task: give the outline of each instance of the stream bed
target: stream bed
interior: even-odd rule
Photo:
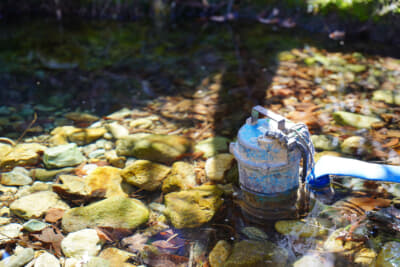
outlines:
[[[201,21],[175,25],[156,25],[152,22],[58,22],[44,19],[0,24],[0,201],[0,247],[3,258],[0,265],[29,266],[320,266],[400,266],[400,188],[398,184],[366,181],[349,177],[334,179],[328,190],[307,193],[310,197],[309,207],[299,219],[252,221],[240,211],[243,202],[239,185],[237,163],[227,149],[255,105],[261,105],[295,122],[306,123],[316,150],[315,162],[323,155],[339,156],[400,166],[400,62],[397,49],[380,44],[343,40],[338,41],[292,29],[248,23],[213,23]]]

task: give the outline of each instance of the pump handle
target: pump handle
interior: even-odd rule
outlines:
[[[278,129],[283,131],[285,128],[285,118],[282,116],[266,109],[263,107],[259,105],[258,105],[254,107],[253,107],[251,115],[251,123],[254,124],[258,119],[260,114],[264,115],[264,116],[277,122],[278,124]]]

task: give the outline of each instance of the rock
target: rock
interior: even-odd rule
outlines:
[[[327,234],[328,227],[324,227],[326,223],[321,220],[323,219],[317,219],[315,218],[308,221],[294,220],[283,220],[275,222],[275,227],[276,231],[284,235],[288,235],[307,238],[312,237],[321,237]]]
[[[25,143],[23,144],[19,144],[14,147],[11,152],[8,152],[5,156],[0,158],[0,168],[10,169],[16,166],[30,166],[38,164],[40,161],[40,155],[47,147],[34,143]]]
[[[53,170],[49,170],[41,168],[37,168],[33,169],[30,170],[30,176],[36,180],[43,181],[50,181],[54,179],[56,175],[63,173],[68,173],[73,171],[75,169],[72,167],[67,167],[65,168]]]
[[[106,151],[105,153],[105,157],[108,163],[113,166],[119,168],[123,168],[125,167],[126,157],[122,156],[118,156],[115,150],[110,150],[112,151]]]
[[[225,263],[224,267],[246,267],[250,266],[255,267],[267,267],[269,266],[274,267],[287,266],[288,253],[285,249],[281,248],[270,242],[266,241],[243,240],[239,242],[235,243],[231,254]]]
[[[365,65],[357,64],[345,64],[345,68],[352,72],[359,73],[359,72],[363,72],[368,68]]]
[[[341,148],[341,152],[345,154],[356,155],[365,155],[368,151],[367,141],[364,137],[358,136],[352,136],[345,139],[340,146]]]
[[[362,248],[362,249],[356,252],[354,256],[354,263],[361,266],[371,266],[375,260],[378,254],[372,249],[370,248]]]
[[[372,124],[380,121],[380,119],[378,118],[347,112],[342,111],[338,111],[333,113],[333,117],[335,121],[339,124],[342,124],[352,126],[358,128],[371,128]]]
[[[305,255],[303,256],[295,262],[293,263],[293,267],[318,267],[322,266],[327,267],[333,267],[335,266],[334,262],[333,257],[328,257],[317,254],[311,254],[309,255]]]
[[[79,129],[81,128],[76,128],[76,129],[73,133],[68,136],[67,137],[69,142],[72,142],[77,144],[78,145],[85,145],[93,142],[102,137],[108,131],[104,128],[87,128]]]
[[[130,253],[126,251],[115,248],[107,248],[103,250],[102,250],[99,256],[100,257],[105,259],[109,261],[110,262],[110,266],[127,267],[132,267],[137,266],[128,262],[129,259],[135,257],[136,255],[132,253]]]
[[[400,242],[395,241],[391,241],[384,244],[377,257],[375,265],[377,267],[396,266],[400,266]]]
[[[182,161],[178,161],[180,162],[175,162],[172,166],[170,174],[164,180],[162,186],[162,192],[167,193],[175,191],[185,190],[190,189],[196,186],[196,177],[195,170],[193,165]]]
[[[81,258],[85,256],[96,256],[101,248],[101,241],[98,235],[96,230],[92,229],[84,229],[71,233],[70,233],[62,240],[61,245],[62,250],[65,256],[70,257],[77,258]]]
[[[0,174],[1,180],[1,184],[6,185],[14,185],[18,186],[31,184],[32,183],[32,179],[29,175],[29,171],[22,167],[15,167],[11,172],[5,173]]]
[[[129,131],[126,127],[122,125],[117,122],[113,122],[111,123],[106,125],[107,128],[111,133],[114,138],[117,139],[123,138],[129,135]]]
[[[13,255],[7,258],[3,259],[0,263],[0,267],[19,267],[24,266],[34,258],[34,250],[31,248],[22,248],[19,250]]]
[[[40,231],[47,227],[48,225],[48,224],[41,221],[35,219],[31,219],[23,224],[24,231],[25,230],[29,232],[35,232]]]
[[[135,134],[119,139],[116,144],[117,145],[116,150],[118,155],[125,156],[131,156],[136,157],[140,159],[145,159],[162,163],[170,163],[183,154],[188,151],[191,145],[188,139],[181,136],[170,135],[166,135],[146,134],[138,133],[140,134]]]
[[[86,177],[85,182],[91,193],[97,190],[102,190],[107,198],[115,196],[122,196],[127,197],[127,193],[124,192],[121,183],[123,179],[120,174],[122,170],[114,167],[106,166],[104,167],[98,167]]]
[[[134,229],[148,220],[149,216],[149,211],[145,205],[140,201],[136,199],[117,196],[118,197],[112,197],[83,207],[79,207],[68,210],[64,215],[62,221],[62,226],[65,231],[71,232],[90,227],[98,227],[96,226],[117,228]]]
[[[43,159],[44,165],[45,163],[46,168],[60,168],[64,167],[75,166],[83,162],[84,158],[82,154],[75,143],[70,144],[62,145],[46,149],[44,153]]]
[[[88,123],[92,123],[97,121],[101,119],[99,117],[88,113],[82,112],[69,112],[64,115],[64,117],[75,122],[81,122]]]
[[[1,226],[0,227],[0,244],[4,244],[15,238],[18,238],[20,234],[23,227],[21,224],[15,223],[12,223]]]
[[[223,154],[219,154],[215,156],[208,159],[207,160],[205,166],[205,172],[208,179],[215,182],[223,182],[225,177],[225,175],[229,169],[231,169],[234,162],[234,156],[231,154],[225,153]]]
[[[150,129],[154,127],[154,124],[152,119],[151,116],[149,120],[149,118],[140,118],[133,120],[129,121],[129,126],[130,128],[143,129]]]
[[[111,114],[107,116],[106,115],[107,119],[116,120],[120,120],[125,118],[131,115],[132,113],[132,111],[126,108],[124,108]]]
[[[61,201],[57,194],[53,192],[45,191],[41,192],[37,192],[27,196],[25,196],[12,202],[10,206],[11,211],[16,215],[24,219],[39,218],[48,210],[51,208],[58,208],[66,210],[70,208],[65,202]]]
[[[339,238],[339,237],[343,235],[346,231],[344,228],[339,228],[332,232],[329,236],[325,241],[323,245],[324,250],[334,253],[343,253],[344,255],[348,255],[353,253],[355,249],[359,249],[363,242],[349,241],[345,241]]]
[[[311,138],[313,144],[315,148],[315,149],[325,151],[335,150],[338,146],[339,144],[339,140],[336,138],[331,136],[325,135],[312,135]]]
[[[372,100],[377,101],[382,101],[388,104],[393,104],[400,105],[400,93],[396,91],[386,90],[375,90],[373,93]]]
[[[165,196],[165,203],[166,207],[165,214],[176,228],[191,228],[198,227],[207,222],[210,221],[223,202],[221,197],[223,192],[214,185],[203,185],[193,189],[170,193]]]
[[[105,149],[100,148],[102,149],[97,149],[89,153],[88,156],[89,159],[104,159],[105,157],[105,151],[106,153]]]
[[[0,226],[5,225],[11,223],[11,218],[7,217],[0,217]]]
[[[35,262],[34,267],[59,267],[61,266],[59,260],[53,255],[47,252],[44,252],[37,257]]]
[[[0,185],[0,201],[5,202],[11,202],[14,198],[15,200],[15,194],[17,193],[18,189],[15,187],[8,186],[4,186]]]
[[[52,185],[48,183],[39,182],[38,180],[38,182],[34,182],[31,186],[24,186],[19,189],[15,196],[16,198],[20,198],[25,196],[30,195],[36,192],[45,191],[52,191]]]
[[[1,159],[2,159],[8,155],[13,149],[13,147],[12,146],[8,144],[0,143],[0,162],[1,164]]]
[[[228,152],[228,145],[230,141],[229,139],[224,137],[218,136],[214,137],[213,137],[203,140],[196,144],[194,148],[195,152],[204,152],[203,157],[208,158],[213,156],[219,153]]]
[[[86,196],[90,194],[90,189],[86,183],[86,179],[78,176],[72,175],[60,175],[59,178],[62,183],[63,184],[53,184],[53,189],[55,192],[59,192],[60,190],[67,193],[72,194],[84,196]]]
[[[73,258],[67,258],[63,266],[66,267],[115,267],[110,265],[110,262],[105,259],[98,257],[90,256],[92,257],[86,256],[81,259]]]
[[[146,160],[138,160],[121,171],[121,175],[127,183],[131,184],[145,190],[149,191],[153,191],[157,189],[161,184],[163,179],[167,176],[170,171],[170,167],[160,164],[154,163],[150,161]]]
[[[268,239],[268,235],[262,230],[256,227],[252,226],[248,226],[243,228],[242,227],[241,231],[248,239],[255,240],[259,240],[261,241],[266,240]]]
[[[208,258],[210,263],[211,267],[223,267],[232,250],[231,246],[227,241],[223,240],[219,240],[210,253]]]

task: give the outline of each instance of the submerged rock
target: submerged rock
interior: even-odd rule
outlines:
[[[35,180],[44,181],[50,181],[54,179],[56,175],[60,174],[61,173],[68,173],[73,171],[75,169],[72,167],[67,167],[65,168],[53,170],[49,170],[41,168],[37,168],[33,169],[30,170],[30,176],[34,178]]]
[[[289,235],[308,238],[309,237],[319,237],[323,236],[327,234],[327,227],[325,227],[325,222],[321,223],[321,220],[317,219],[312,219],[308,221],[294,220],[285,220],[279,221],[275,223],[275,229],[280,233],[284,235]]]
[[[34,257],[34,250],[31,248],[27,248],[17,247],[20,249],[16,249],[16,250],[15,254],[7,258],[3,259],[0,263],[0,267],[18,267],[25,266],[25,264],[29,263]]]
[[[323,267],[334,267],[335,265],[333,256],[329,257],[329,254],[327,255],[313,254],[309,254],[311,255],[305,255],[303,256],[295,262],[293,263],[293,267]]]
[[[80,258],[86,256],[96,256],[101,248],[101,242],[96,230],[92,229],[84,229],[69,234],[62,240],[61,245],[62,250],[65,256],[69,257]]]
[[[256,227],[252,226],[249,226],[242,228],[241,231],[246,237],[252,240],[260,240],[260,241],[269,239],[268,238],[268,235],[262,230]]]
[[[127,193],[123,189],[121,184],[123,180],[121,176],[121,169],[113,167],[107,166],[102,167],[98,167],[93,171],[85,178],[85,182],[91,193],[97,190],[104,191],[107,198],[115,196],[121,196],[128,197]]]
[[[5,168],[10,169],[16,166],[30,166],[38,164],[40,161],[40,154],[44,152],[47,147],[34,143],[28,143],[24,144],[18,144],[10,151],[4,156],[0,158],[0,168]]]
[[[121,171],[121,175],[125,180],[128,183],[148,191],[153,191],[159,188],[163,180],[167,176],[170,171],[170,167],[160,164],[154,163],[150,161],[146,160],[138,160]]]
[[[246,267],[250,266],[255,267],[265,267],[269,266],[274,267],[287,266],[288,253],[285,249],[281,248],[274,244],[268,241],[243,240],[239,242],[235,243],[231,254],[226,262],[223,266],[226,267]]]
[[[230,141],[229,139],[224,137],[218,136],[214,137],[213,137],[203,140],[196,144],[194,148],[195,152],[204,152],[203,157],[208,158],[213,156],[219,153],[228,152],[228,145]]]
[[[393,104],[400,105],[400,93],[396,91],[388,90],[377,90],[373,92],[372,100],[377,101],[382,101],[388,104]]]
[[[57,192],[61,191],[66,193],[84,196],[90,195],[89,194],[90,189],[88,187],[85,182],[85,178],[82,178],[78,176],[72,175],[60,175],[59,178],[62,183],[63,184],[53,184],[52,186],[54,191]]]
[[[66,144],[70,141],[79,145],[83,145],[91,143],[100,138],[107,132],[105,128],[78,128],[71,126],[61,126],[54,129],[51,133],[52,137],[50,141],[51,142],[56,145]]]
[[[338,146],[339,144],[338,139],[331,136],[323,135],[312,135],[311,138],[313,144],[315,148],[315,149],[320,150],[326,151],[335,150]]]
[[[32,183],[32,179],[29,175],[29,171],[22,167],[16,167],[10,172],[0,174],[1,180],[1,184],[6,185],[14,185],[18,186],[31,184]]]
[[[40,231],[42,230],[48,226],[48,224],[41,221],[35,219],[31,219],[23,224],[24,231],[25,230],[29,232],[33,232]]]
[[[196,176],[195,171],[193,165],[182,161],[178,161],[180,162],[175,162],[172,166],[170,174],[167,177],[163,182],[162,187],[162,191],[165,193],[176,191],[185,190],[195,187],[196,183]]]
[[[339,111],[333,113],[333,117],[335,121],[339,124],[342,124],[352,126],[358,128],[371,128],[372,124],[380,121],[380,119],[379,118],[362,115],[357,114],[349,112]]]
[[[400,242],[395,241],[391,241],[384,244],[377,257],[375,265],[377,267],[396,266],[400,266]]]
[[[339,228],[332,232],[329,236],[325,241],[323,245],[323,247],[326,251],[334,253],[341,253],[345,255],[351,254],[353,253],[355,249],[360,248],[360,246],[364,243],[362,242],[350,241],[346,241],[339,238],[347,231],[343,228]]]
[[[223,202],[221,197],[223,193],[218,187],[211,185],[203,185],[193,189],[170,193],[165,196],[165,202],[166,208],[165,213],[175,228],[191,228],[198,227],[207,222],[210,221]]]
[[[234,156],[231,154],[225,153],[223,154],[219,154],[215,156],[210,158],[206,161],[205,168],[205,172],[208,179],[215,182],[224,182],[225,177],[227,172],[231,169],[234,162]]]
[[[70,232],[76,231],[87,228],[100,226],[103,227],[134,229],[148,220],[149,216],[149,211],[145,205],[139,200],[132,198],[127,198],[119,196],[115,196],[83,207],[79,207],[68,210],[64,215],[62,221],[62,226],[65,231]]]
[[[230,244],[227,241],[223,240],[219,240],[214,247],[210,253],[208,258],[210,263],[211,267],[223,267],[231,252],[232,248]]]
[[[75,166],[83,162],[84,158],[82,154],[75,143],[70,144],[62,145],[46,149],[44,153],[43,159],[44,165],[45,163],[46,168],[59,168],[66,167]]]
[[[110,266],[127,267],[132,267],[137,266],[128,262],[129,259],[135,257],[135,254],[122,250],[115,248],[109,248],[103,249],[98,257],[104,258],[110,262]]]
[[[35,261],[34,267],[57,267],[61,266],[59,260],[53,255],[47,252],[44,252],[37,257]]]
[[[367,139],[363,137],[359,136],[352,136],[345,139],[340,146],[341,150],[341,152],[345,154],[356,155],[363,155],[367,153],[368,152]]]
[[[12,223],[1,226],[0,227],[0,244],[2,245],[12,240],[13,239],[18,238],[18,237],[20,234],[23,227],[21,224],[15,223]]]
[[[118,155],[127,156],[131,156],[136,157],[140,159],[145,159],[162,163],[170,163],[183,154],[188,151],[191,145],[188,139],[182,136],[168,135],[146,134],[139,133],[127,136],[118,140],[116,144],[117,145],[116,149]]]
[[[48,191],[40,191],[42,192],[37,192],[27,196],[21,198],[14,201],[10,206],[11,211],[16,215],[24,219],[39,218],[48,210],[51,208],[58,208],[66,210],[70,208],[66,203],[62,201],[56,193]]]
[[[129,135],[129,131],[126,127],[122,125],[117,122],[113,122],[111,123],[106,125],[107,128],[111,133],[114,138],[117,139],[123,138]]]

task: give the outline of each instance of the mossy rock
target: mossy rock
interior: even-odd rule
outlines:
[[[379,118],[362,115],[357,114],[349,112],[342,111],[338,111],[333,113],[333,117],[335,121],[339,124],[352,126],[358,128],[371,128],[372,124],[376,122],[379,122],[380,120]]]
[[[193,189],[170,193],[165,196],[165,203],[166,207],[165,214],[171,222],[175,228],[191,228],[198,227],[211,220],[224,201],[221,197],[223,193],[216,185],[203,185]]]
[[[178,161],[173,164],[170,174],[167,177],[163,182],[162,187],[162,192],[166,193],[183,190],[192,189],[196,184],[196,177],[195,170],[193,165],[182,161]]]

